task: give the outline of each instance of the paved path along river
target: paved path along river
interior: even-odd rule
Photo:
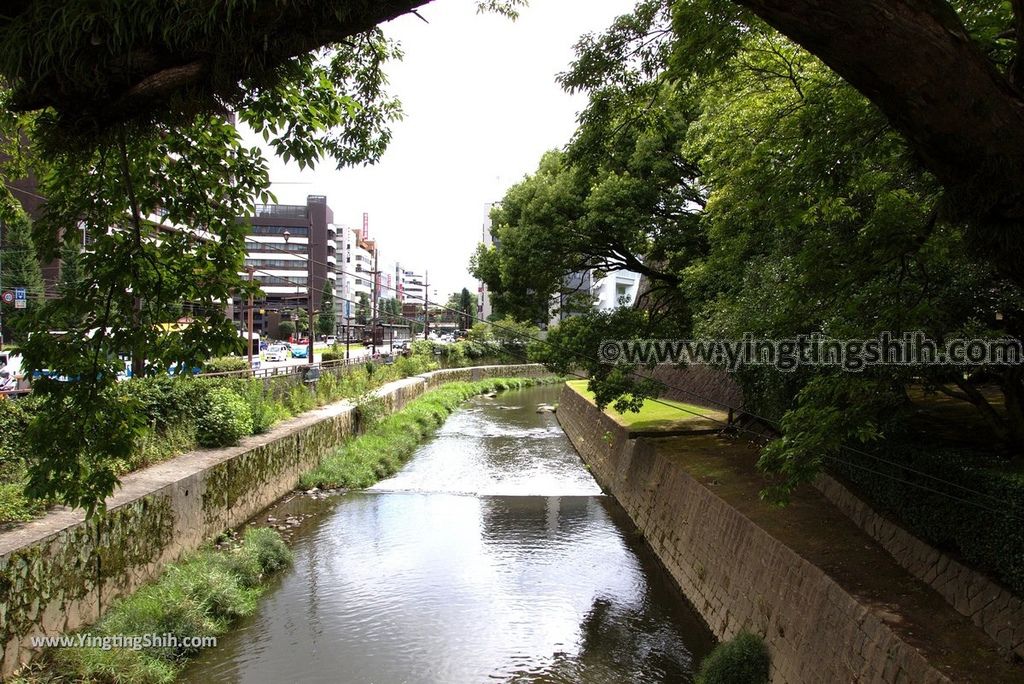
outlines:
[[[536,413],[537,404],[557,400],[557,385],[476,398],[450,417],[434,438],[423,444],[403,471],[369,490],[319,499],[299,496],[269,512],[275,518],[310,514],[292,538],[296,564],[263,597],[258,611],[190,665],[183,679],[192,682],[470,683],[475,682],[686,682],[714,641],[694,611],[686,603],[616,503],[601,493],[552,415]]]

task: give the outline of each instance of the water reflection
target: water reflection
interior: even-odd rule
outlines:
[[[294,511],[321,513],[306,524],[294,541],[296,564],[262,600],[259,612],[188,669],[186,681],[269,682],[601,682],[689,680],[694,655],[702,655],[712,644],[707,632],[633,534],[620,509],[606,497],[592,495],[598,490],[561,433],[550,431],[552,417],[533,413],[535,403],[552,400],[549,388],[500,396],[497,405],[527,407],[509,410],[480,404],[458,413],[402,473],[369,492],[353,493],[327,502],[298,498],[287,505]],[[544,496],[508,496],[533,486]]]

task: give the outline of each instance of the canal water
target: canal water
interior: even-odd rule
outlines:
[[[617,503],[602,494],[552,415],[536,413],[537,404],[557,402],[558,386],[544,386],[475,399],[456,412],[400,473],[368,490],[319,499],[299,495],[260,518],[304,517],[291,540],[296,562],[262,598],[258,612],[201,655],[184,673],[185,682],[405,683],[544,682],[686,682],[714,642],[708,630],[678,592]]]

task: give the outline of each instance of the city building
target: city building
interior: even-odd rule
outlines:
[[[640,274],[630,271],[621,270],[607,273],[602,279],[594,280],[591,286],[591,292],[595,299],[595,306],[600,310],[609,310],[622,306],[631,306],[636,298],[641,278]]]
[[[337,228],[333,222],[333,214],[324,196],[309,195],[305,205],[257,205],[254,216],[240,218],[249,224],[249,234],[246,238],[245,268],[252,269],[254,279],[259,282],[265,296],[254,303],[254,330],[266,336],[275,337],[281,320],[294,316],[296,309],[308,309],[310,290],[312,294],[312,309],[318,310],[325,282],[329,282],[333,296],[337,299],[338,295],[335,285],[337,277]],[[246,304],[236,297],[232,310],[232,318],[241,329],[246,327]]]
[[[493,312],[493,309],[489,292],[486,283],[479,281],[478,285],[477,316],[479,320],[488,321]],[[495,240],[491,232],[492,224],[490,216],[490,211],[494,205],[490,204],[485,215],[482,231],[482,243],[484,247],[489,249],[496,244]]]

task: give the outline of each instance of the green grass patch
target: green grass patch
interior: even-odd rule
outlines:
[[[611,406],[605,407],[605,412],[622,425],[634,430],[652,430],[682,428],[694,422],[704,422],[708,420],[725,422],[729,419],[726,413],[702,406],[666,399],[646,400],[639,412],[620,413]],[[568,386],[595,404],[594,394],[587,389],[588,379],[567,381]]]
[[[324,459],[318,467],[302,476],[299,483],[302,488],[364,488],[394,474],[411,456],[420,442],[433,433],[455,409],[472,396],[491,391],[517,389],[552,380],[528,378],[508,378],[468,382],[453,382],[431,391],[411,402],[400,411],[374,420],[362,435],[348,440]]]
[[[249,528],[240,543],[226,551],[202,550],[166,568],[158,580],[116,603],[100,622],[84,632],[94,645],[47,650],[28,672],[12,681],[22,684],[52,684],[69,681],[92,682],[96,684],[164,684],[174,681],[187,659],[198,652],[198,648],[183,646],[185,637],[214,637],[226,632],[235,621],[254,612],[268,577],[290,564],[292,554],[276,531],[266,528]],[[168,633],[177,637],[179,646],[160,644],[147,645],[140,639],[146,635],[163,635]],[[102,639],[112,646],[114,637],[139,637],[138,648],[102,647]]]

